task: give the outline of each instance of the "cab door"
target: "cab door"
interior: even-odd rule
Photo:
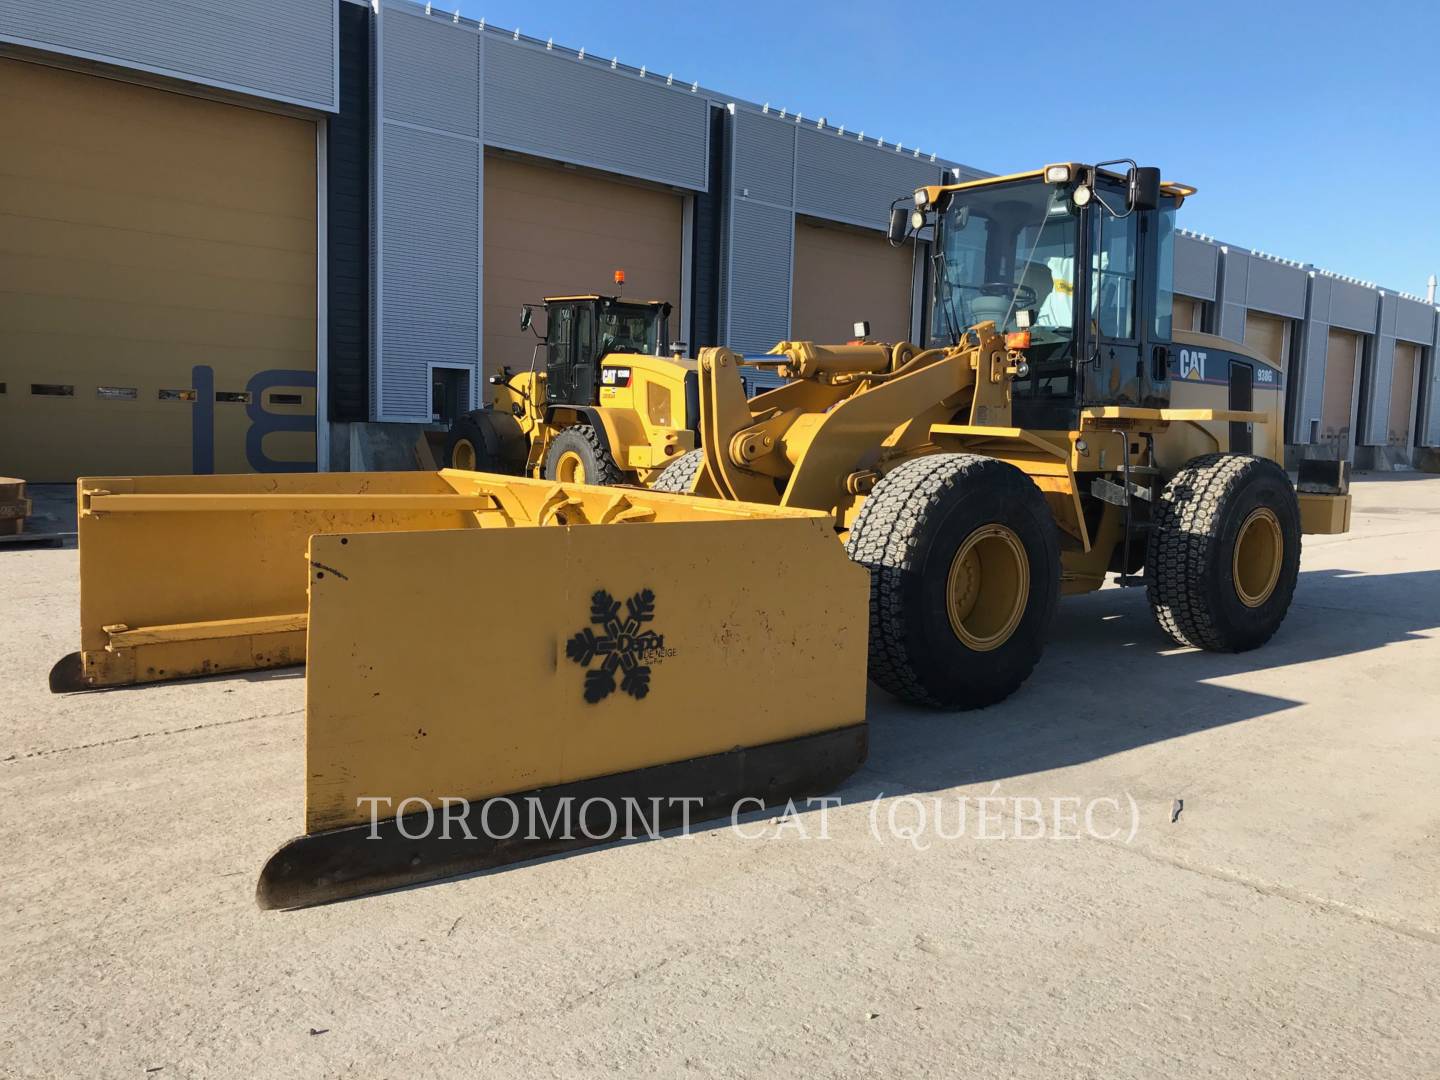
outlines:
[[[1140,225],[1141,215],[1133,212],[1116,217],[1097,201],[1091,205],[1089,228],[1090,295],[1088,299],[1091,361],[1087,366],[1084,395],[1086,404],[1139,404],[1143,398],[1144,366],[1141,361],[1140,323],[1142,266]],[[1100,190],[1105,202],[1121,211],[1126,205],[1126,194],[1121,188],[1104,184]]]
[[[547,353],[546,376],[546,402],[553,404],[574,403],[574,355],[576,331],[575,323],[576,309],[574,304],[548,304],[546,343]]]
[[[1168,407],[1171,399],[1171,365],[1175,324],[1174,264],[1174,234],[1177,206],[1173,197],[1163,196],[1157,210],[1139,213],[1142,263],[1141,287],[1142,315],[1140,331],[1142,371],[1141,403],[1148,407]],[[1191,328],[1188,321],[1182,328]]]

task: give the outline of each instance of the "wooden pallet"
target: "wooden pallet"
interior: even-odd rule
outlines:
[[[0,544],[10,545],[59,546],[76,536],[76,532],[37,532],[27,530],[26,526],[33,509],[31,500],[25,495],[25,482],[17,478],[0,477]]]

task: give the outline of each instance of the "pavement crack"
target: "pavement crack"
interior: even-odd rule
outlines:
[[[1137,855],[1150,861],[1204,876],[1214,880],[1239,885],[1265,896],[1274,897],[1369,924],[1394,933],[1431,944],[1440,945],[1440,930],[1432,929],[1289,886],[1252,877],[1235,871],[1197,863],[1175,856],[1110,840],[1098,840],[1108,846]]]
[[[197,724],[188,726],[143,732],[92,742],[12,754],[2,760],[0,764],[12,764],[28,760],[105,747],[145,739],[177,735],[278,717],[304,714],[302,709],[289,709]]]

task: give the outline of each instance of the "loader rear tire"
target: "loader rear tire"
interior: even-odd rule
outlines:
[[[685,453],[665,467],[651,487],[655,491],[673,493],[691,493],[703,461],[703,450],[697,449]]]
[[[624,477],[621,470],[605,446],[595,428],[589,425],[576,424],[561,431],[552,441],[545,458],[544,478],[561,482],[606,485],[620,483]]]
[[[1010,464],[976,455],[946,453],[923,456],[900,465],[878,483],[861,509],[847,540],[849,558],[871,570],[868,674],[874,683],[902,700],[941,708],[964,710],[984,707],[1006,698],[1024,682],[1040,658],[1059,594],[1060,566],[1057,526],[1044,498],[1030,478]]]
[[[1297,581],[1301,546],[1298,499],[1286,474],[1274,461],[1249,455],[1213,454],[1193,459],[1167,484],[1157,504],[1146,556],[1147,597],[1159,626],[1178,644],[1227,653],[1254,649],[1273,636],[1287,615]]]

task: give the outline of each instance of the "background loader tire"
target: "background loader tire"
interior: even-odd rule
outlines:
[[[545,458],[544,475],[545,479],[601,485],[609,485],[621,482],[623,478],[622,471],[606,449],[594,427],[578,424],[562,430],[552,441]]]
[[[1192,459],[1166,486],[1155,509],[1146,562],[1147,597],[1159,626],[1177,643],[1214,651],[1237,652],[1256,648],[1273,636],[1288,612],[1298,576],[1301,542],[1298,500],[1286,473],[1271,460],[1245,455],[1213,454]]]
[[[871,570],[868,676],[881,688],[906,701],[949,709],[978,709],[1006,698],[1024,682],[1040,657],[1059,593],[1060,567],[1057,526],[1042,494],[1030,479],[1012,465],[974,454],[932,454],[904,463],[883,478],[868,497],[848,536],[849,558]]]
[[[444,445],[442,467],[484,472],[505,472],[494,453],[494,439],[473,413],[458,417],[453,421]]]
[[[685,453],[665,467],[651,487],[654,491],[674,493],[690,493],[703,461],[703,450],[697,449]]]

